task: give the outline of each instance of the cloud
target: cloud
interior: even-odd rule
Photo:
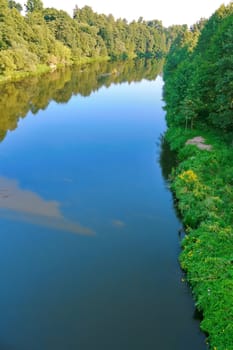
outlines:
[[[0,177],[0,202],[1,216],[7,217],[16,220],[25,221],[44,226],[58,229],[80,234],[90,235],[95,233],[89,228],[83,226],[77,222],[72,222],[64,217],[61,211],[59,202],[52,200],[45,200],[37,194],[31,191],[20,188],[17,181],[3,177]]]
[[[122,228],[125,227],[125,223],[123,221],[119,220],[113,220],[112,223],[112,225],[118,228]]]

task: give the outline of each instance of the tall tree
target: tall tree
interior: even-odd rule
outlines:
[[[167,119],[169,125],[174,125],[188,127],[192,127],[194,122],[205,124],[213,128],[217,128],[221,130],[225,133],[233,132],[233,83],[233,74],[232,70],[233,64],[233,2],[226,6],[222,5],[211,17],[208,21],[202,20],[187,30],[180,33],[172,44],[169,52],[164,70],[164,77],[165,81],[164,96],[166,101]]]

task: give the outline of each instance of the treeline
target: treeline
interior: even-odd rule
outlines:
[[[177,154],[177,164],[170,175],[171,187],[175,195],[176,203],[182,218],[186,233],[182,243],[182,252],[180,258],[181,267],[187,272],[187,279],[192,287],[197,309],[202,313],[201,328],[206,334],[210,349],[233,350],[233,255],[232,251],[233,243],[233,127],[233,3],[227,6],[221,6],[209,20],[199,22],[189,30],[183,30],[172,43],[164,69],[164,77],[165,81],[164,96],[166,103],[168,130],[165,136],[171,147]],[[198,147],[191,143],[199,141]]]
[[[233,22],[233,3],[227,6],[222,5],[213,15],[208,21],[202,20],[189,30],[185,30],[178,35],[171,47],[164,70],[164,77],[165,83],[164,96],[166,101],[167,119],[169,125],[176,126],[181,126],[187,129],[199,126],[218,129],[225,133],[233,132]]]
[[[96,91],[103,86],[108,87],[112,84],[119,84],[125,82],[141,81],[143,79],[154,80],[158,74],[161,74],[163,62],[161,61],[142,59],[121,61],[109,62],[95,62],[90,65],[83,65],[81,68],[77,66],[57,69],[55,72],[45,74],[43,79],[37,76],[24,79],[20,81],[3,84],[1,87],[0,102],[0,142],[4,139],[8,131],[12,131],[17,128],[19,120],[27,116],[29,112],[35,115],[41,110],[46,109],[50,102],[54,101],[58,103],[66,103],[73,96],[79,95],[84,96],[88,96],[94,91]]]
[[[169,41],[161,22],[157,20],[145,21],[141,18],[137,21],[129,23],[124,19],[117,19],[116,21],[112,15],[96,14],[91,7],[86,6],[81,9],[76,6],[73,12],[73,19],[66,12],[52,8],[44,8],[43,4],[41,0],[27,0],[26,5],[26,16],[21,15],[22,8],[20,4],[12,0],[0,0],[0,78],[4,76],[9,76],[13,74],[23,72],[42,71],[48,67],[54,68],[58,65],[77,63],[95,60],[99,58],[124,59],[134,57],[154,57],[159,58],[163,57],[166,52]]]

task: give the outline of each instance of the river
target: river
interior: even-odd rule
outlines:
[[[161,98],[163,81],[160,75],[161,66],[153,61],[134,61],[126,63],[98,63],[80,68],[62,70],[43,76],[1,86],[0,101],[0,216],[1,220],[0,241],[0,346],[1,350],[140,350],[144,349],[175,350],[206,350],[204,335],[200,331],[190,290],[182,280],[183,276],[178,263],[180,248],[178,232],[181,225],[174,209],[172,197],[163,174],[168,171],[170,158],[159,142],[166,128]]]

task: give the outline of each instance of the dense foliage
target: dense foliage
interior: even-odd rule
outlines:
[[[233,121],[233,3],[227,6],[221,6],[208,21],[201,21],[190,30],[184,29],[177,37],[171,46],[165,66],[164,73],[165,84],[164,95],[166,102],[167,120],[169,128],[166,137],[172,149],[177,151],[179,164],[171,174],[171,185],[178,202],[178,207],[186,229],[187,234],[182,242],[183,250],[180,259],[181,265],[187,272],[187,278],[192,286],[197,308],[203,313],[203,319],[201,323],[202,330],[206,332],[211,349],[220,350],[233,350],[233,228],[233,151],[232,147]],[[186,143],[195,136],[202,136],[209,145],[209,149],[200,149],[195,145]]]
[[[44,8],[41,0],[27,0],[25,5],[26,11],[26,16],[21,15],[22,6],[13,0],[0,0],[0,78],[19,75],[23,72],[43,71],[49,68],[54,68],[58,65],[86,62],[100,58],[123,59],[130,57],[152,57],[161,58],[165,53],[168,44],[166,40],[166,34],[161,22],[157,20],[145,21],[141,18],[137,21],[129,23],[124,19],[117,19],[116,21],[112,15],[96,14],[91,7],[86,6],[81,9],[76,6],[74,10],[72,19],[66,12],[52,8]]]
[[[233,344],[233,264],[233,255],[232,251],[233,243],[233,182],[232,178],[233,170],[233,151],[214,133],[201,130],[187,130],[171,127],[165,136],[173,150],[177,150],[179,164],[171,174],[171,186],[175,194],[179,211],[185,225],[186,235],[182,242],[183,251],[180,257],[181,266],[187,273],[187,278],[193,289],[197,309],[203,313],[203,319],[201,323],[201,329],[206,332],[211,349],[220,350],[233,350]],[[186,145],[186,141],[192,137],[200,135],[204,136],[207,143],[213,146],[212,151],[200,150],[194,145]]]
[[[169,125],[180,126],[187,128],[202,124],[222,130],[225,134],[233,132],[233,27],[233,3],[227,6],[222,5],[207,22],[202,20],[194,26],[191,30],[185,30],[178,35],[171,47],[164,70],[164,77],[166,84],[164,93],[166,101],[167,119]]]

